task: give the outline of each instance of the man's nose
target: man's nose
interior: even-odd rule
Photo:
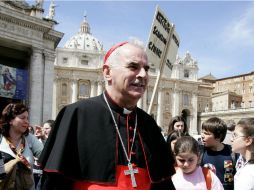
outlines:
[[[147,73],[145,69],[143,68],[142,67],[139,71],[138,76],[143,78],[144,77],[148,76],[147,75]]]

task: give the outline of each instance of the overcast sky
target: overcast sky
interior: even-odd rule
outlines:
[[[111,45],[117,42],[126,40],[131,36],[137,37],[147,43],[156,6],[157,4],[167,16],[171,22],[175,24],[175,28],[180,37],[180,47],[178,53],[181,58],[188,50],[194,59],[198,60],[199,73],[199,77],[211,73],[217,78],[221,78],[248,73],[254,71],[254,1],[154,1],[61,1],[55,0],[56,8],[55,19],[59,24],[54,28],[65,34],[58,47],[62,47],[69,38],[78,32],[85,12],[91,28],[91,32],[103,45],[105,50],[108,50]],[[50,0],[44,0],[45,17],[48,13]]]

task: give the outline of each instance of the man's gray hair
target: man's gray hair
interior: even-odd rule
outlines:
[[[144,43],[140,40],[139,39],[134,37],[130,37],[126,44],[120,47],[119,47],[113,52],[112,53],[108,58],[106,62],[107,65],[107,62],[110,67],[114,67],[118,65],[119,65],[119,54],[120,56],[122,52],[123,51],[121,50],[125,48],[124,46],[130,44],[128,45],[132,45],[139,48],[143,50],[145,50]]]

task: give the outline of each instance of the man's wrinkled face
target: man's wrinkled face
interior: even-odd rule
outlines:
[[[146,54],[143,50],[137,47],[130,45],[124,45],[129,48],[126,48],[122,49],[121,56],[120,54],[118,59],[119,63],[111,68],[111,72],[110,70],[112,88],[118,93],[120,93],[122,97],[124,97],[128,99],[132,99],[136,100],[140,98],[144,93],[146,89],[148,82],[148,72],[149,68]]]

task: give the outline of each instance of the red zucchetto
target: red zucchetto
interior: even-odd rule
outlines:
[[[125,42],[121,42],[116,44],[110,48],[108,52],[106,54],[104,58],[104,64],[105,64],[108,58],[112,53],[113,51],[119,47],[120,47],[128,43],[126,40]]]

